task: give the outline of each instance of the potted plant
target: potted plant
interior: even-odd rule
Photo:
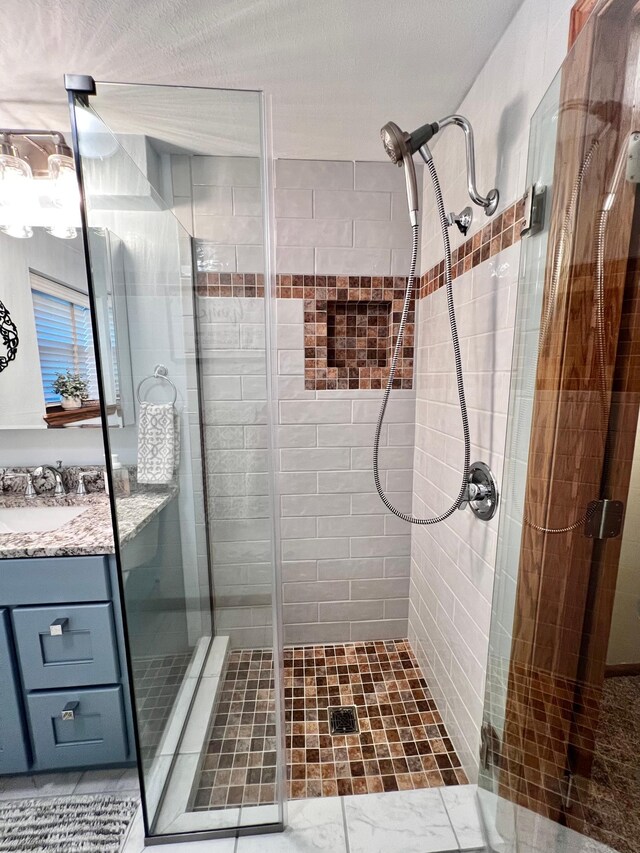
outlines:
[[[59,373],[52,385],[53,391],[61,396],[61,405],[64,410],[80,408],[89,397],[87,381],[79,374],[67,370],[66,373]]]

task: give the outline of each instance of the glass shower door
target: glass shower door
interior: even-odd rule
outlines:
[[[635,359],[638,348],[638,258],[640,254],[637,181],[633,167],[633,145],[638,126],[638,32],[631,3],[599,4],[532,119],[527,181],[544,200],[545,214],[541,230],[523,239],[521,260],[506,455],[480,757],[479,798],[492,849],[582,849],[586,836],[619,851],[636,849],[640,819],[637,794],[638,763],[635,742],[640,645],[625,640],[625,630],[637,633],[637,554],[633,524],[637,516],[635,451],[640,385]],[[622,686],[612,684],[622,676],[628,679]]]
[[[119,404],[133,416],[105,426],[108,471],[126,628],[145,827],[147,837],[226,834],[240,826],[278,829],[282,824],[282,783],[284,764],[277,688],[279,654],[275,598],[274,524],[270,488],[266,388],[267,368],[264,270],[259,305],[252,305],[252,398],[261,400],[251,439],[262,451],[264,470],[258,517],[238,518],[235,503],[217,498],[218,471],[226,464],[220,441],[225,430],[237,432],[234,409],[225,406],[216,328],[209,327],[218,307],[203,301],[194,264],[201,270],[203,245],[193,241],[196,201],[207,192],[211,206],[225,196],[234,199],[224,170],[246,159],[251,174],[264,175],[261,96],[257,93],[98,83],[94,95],[71,93],[72,125],[82,181],[85,228],[107,229],[117,240],[123,276],[112,294],[114,319],[126,315],[127,335],[96,331],[103,387],[110,355],[116,346],[119,364],[130,363],[131,388],[121,387]],[[243,539],[250,527],[260,530],[259,586],[248,566],[232,565],[235,597],[246,595],[248,606],[232,611],[232,625],[217,603],[231,569],[221,566],[222,554],[240,554],[229,545]],[[254,673],[257,646],[261,663],[260,706],[238,710],[233,685]],[[207,207],[206,223],[223,229],[228,243],[245,223],[230,221]],[[97,293],[101,267],[91,241],[86,246],[92,293]],[[246,730],[261,716],[262,751],[252,755]],[[265,195],[261,182],[243,201],[262,212]],[[241,625],[246,609],[256,613],[255,597],[259,588],[261,615],[257,626]],[[225,373],[232,374],[240,354],[223,342]],[[256,463],[256,450],[235,455],[235,471],[242,475],[244,462]],[[217,179],[222,170],[223,187],[208,192],[211,174]],[[251,653],[242,651],[243,638],[251,637]],[[235,137],[241,157],[231,157]],[[232,329],[228,337],[240,340],[239,330]],[[246,575],[246,590],[237,582]],[[223,148],[224,159],[212,153]]]

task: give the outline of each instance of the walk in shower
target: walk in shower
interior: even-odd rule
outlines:
[[[636,77],[638,43],[632,2],[601,3],[532,118],[525,186],[509,199],[478,164],[486,197],[476,187],[472,125],[456,114],[407,134],[388,122],[379,162],[271,158],[268,115],[261,92],[95,83],[89,78],[67,78],[80,176],[94,304],[108,252],[118,250],[111,325],[95,323],[104,385],[126,375],[114,398],[119,428],[105,427],[112,508],[117,529],[126,530],[128,488],[147,495],[157,508],[155,522],[118,550],[147,841],[282,829],[286,800],[322,797],[358,797],[479,782],[477,800],[491,848],[545,848],[585,835],[625,852],[634,850],[638,768],[634,752],[640,654],[637,647],[636,454],[639,391],[636,373],[640,147]],[[451,213],[447,190],[452,173],[465,178]],[[442,148],[440,129],[453,141]]]

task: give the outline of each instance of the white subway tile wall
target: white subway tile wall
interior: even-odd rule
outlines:
[[[212,566],[215,597],[215,631],[229,635],[234,646],[259,648],[271,646],[272,542],[267,456],[266,363],[264,344],[264,300],[260,298],[197,297],[199,323],[202,391],[206,427],[204,432]]]
[[[469,779],[476,778],[491,612],[491,601],[497,542],[498,517],[484,525],[467,512],[456,512],[446,523],[431,527],[413,527],[409,627],[409,637]],[[524,193],[530,118],[565,56],[571,0],[525,0],[457,111],[470,119],[475,130],[479,189],[482,193],[497,185],[501,194],[500,212]],[[519,242],[454,280],[473,450],[471,456],[489,463],[500,480],[502,472],[513,335],[516,288],[520,251]],[[462,442],[444,288],[419,301],[416,328],[417,352],[417,403],[413,509],[416,514],[441,512],[458,492]],[[460,210],[467,204],[464,141],[461,132],[449,128],[432,146],[448,210]],[[426,272],[443,258],[440,230],[433,207],[424,210],[421,271]],[[476,208],[471,235],[488,221]],[[451,228],[452,245],[454,249],[466,239]],[[432,195],[430,177],[425,173],[425,198]],[[518,73],[504,73],[510,67]]]
[[[276,272],[297,274],[362,275],[406,275],[410,261],[410,230],[404,190],[403,172],[391,163],[289,160],[277,160],[275,166]],[[199,269],[208,272],[262,272],[264,267],[262,248],[262,221],[259,182],[259,162],[256,158],[195,156],[193,160],[194,233],[197,238]],[[180,216],[187,223],[184,182],[180,182]],[[422,166],[417,165],[421,185]]]
[[[304,391],[303,299],[277,299],[278,436],[281,504],[276,510],[281,524],[285,643],[309,643],[404,637],[407,632],[410,528],[386,511],[375,490],[370,460],[381,391]],[[198,297],[208,482],[217,631],[230,634],[234,646],[253,647],[270,645],[270,583],[266,421],[263,299],[248,297]],[[276,162],[277,269],[291,273],[384,274],[406,260],[408,225],[407,209],[393,197],[404,194],[402,171],[389,164],[281,160]],[[199,271],[262,272],[257,161],[250,158],[194,158],[193,163],[193,210]],[[406,512],[411,504],[415,391],[398,391],[389,408],[381,455],[382,479],[397,504]],[[377,233],[383,235],[381,248],[374,245]]]
[[[409,628],[410,639],[466,771],[477,773],[477,741],[482,712],[498,523],[498,515],[489,523],[481,522],[468,510],[456,512],[442,524],[413,527]],[[510,360],[520,243],[455,279],[455,290],[472,444],[471,459],[486,461],[500,480],[502,471],[510,372]],[[444,287],[418,303],[417,400],[416,444],[413,477],[413,512],[420,516],[436,515],[450,506],[459,489],[463,450],[462,433]],[[489,281],[492,289],[488,296],[483,291]]]
[[[407,628],[410,528],[404,521],[393,526],[394,517],[386,511],[375,490],[371,466],[374,429],[381,391],[305,391],[303,361],[293,364],[279,360],[282,381],[279,387],[279,422],[280,500],[285,643],[302,643],[394,638],[404,636]],[[389,407],[390,423],[383,429],[382,478],[385,484],[390,464],[403,466],[407,475],[402,485],[391,497],[405,510],[410,509],[415,392],[397,391]],[[277,299],[277,340],[282,352],[303,352],[303,299]]]

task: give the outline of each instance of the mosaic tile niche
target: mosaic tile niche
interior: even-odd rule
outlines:
[[[399,328],[406,286],[406,277],[326,276],[304,276],[304,315],[305,389],[310,390],[361,389],[383,389],[387,384],[392,355]],[[413,359],[415,304],[413,299],[408,315],[403,345],[394,380],[394,388],[411,389],[413,380]]]

